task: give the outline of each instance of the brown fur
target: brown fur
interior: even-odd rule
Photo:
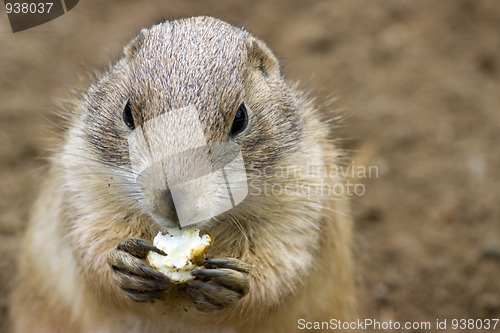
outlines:
[[[280,74],[278,61],[265,45],[245,31],[212,18],[200,17],[163,23],[148,30],[144,29],[125,49],[123,58],[94,83],[72,112],[62,149],[55,157],[32,215],[22,246],[12,299],[11,318],[16,332],[289,332],[296,331],[299,318],[309,321],[327,321],[333,318],[345,320],[354,317],[356,302],[352,255],[352,225],[347,199],[323,193],[305,194],[299,190],[302,183],[316,190],[343,183],[343,179],[292,172],[314,165],[331,169],[338,164],[338,150],[328,138],[328,127],[321,123],[317,109],[301,94],[286,84]],[[121,113],[128,97],[133,104],[134,119],[144,122],[168,110],[194,104],[202,111],[201,119],[208,142],[226,140],[237,107],[243,100],[249,109],[249,124],[246,132],[234,139],[242,149],[248,176],[249,196],[241,204],[204,225],[214,236],[215,243],[208,253],[209,258],[235,258],[250,265],[250,290],[248,294],[224,309],[206,312],[198,310],[179,287],[168,288],[162,296],[148,302],[135,302],[128,298],[117,284],[107,258],[122,239],[140,238],[150,242],[156,233],[169,225],[153,218],[147,208],[159,198],[153,193],[139,192],[131,180],[126,136],[128,129],[123,123]],[[286,193],[264,193],[274,186],[290,186]],[[174,140],[190,140],[185,137]]]

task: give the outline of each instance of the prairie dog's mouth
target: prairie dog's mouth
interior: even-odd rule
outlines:
[[[170,229],[175,228],[182,230],[194,228],[201,228],[211,221],[213,219],[207,219],[199,222],[193,223],[189,223],[189,220],[183,223],[179,223],[179,219],[171,219],[159,214],[149,213],[153,221],[157,224],[159,228],[163,233],[167,233]]]
[[[166,232],[170,228],[179,228],[181,227],[178,221],[178,220],[171,219],[164,216],[165,215],[156,214],[152,212],[149,213],[155,223],[160,227],[160,229]]]

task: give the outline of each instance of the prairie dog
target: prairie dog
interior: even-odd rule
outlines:
[[[326,191],[344,180],[325,173],[308,172],[311,166],[328,171],[337,165],[340,151],[329,139],[328,129],[312,102],[283,80],[277,59],[266,45],[246,31],[210,17],[196,17],[165,22],[143,30],[124,48],[123,57],[98,78],[68,112],[68,127],[59,153],[54,156],[23,240],[12,297],[11,318],[15,332],[292,332],[298,330],[298,319],[313,321],[350,318],[355,314],[356,298],[352,252],[352,227],[347,200]],[[192,206],[176,203],[164,175],[198,172],[198,161],[180,154],[157,161],[148,169],[151,161],[140,151],[131,152],[129,139],[132,132],[153,124],[157,128],[146,139],[146,145],[166,149],[192,141],[200,133],[161,117],[189,106],[197,110],[203,136],[207,143],[233,143],[241,148],[249,194],[236,206],[215,216],[210,215],[222,204],[219,185],[228,180],[214,174],[193,180],[194,192],[187,198]],[[183,285],[173,285],[165,276],[151,268],[144,259],[149,250],[155,251],[152,241],[157,232],[179,225],[182,210],[193,216],[205,213],[212,217],[197,224],[213,235],[214,243],[195,279]],[[133,161],[143,163],[149,173],[149,186],[141,186]],[[212,164],[226,155],[212,147]]]

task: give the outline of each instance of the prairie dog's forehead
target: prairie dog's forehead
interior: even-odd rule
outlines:
[[[157,25],[146,31],[143,42],[136,56],[134,69],[135,85],[142,96],[149,98],[149,102],[162,109],[170,109],[181,108],[191,104],[205,108],[220,108],[222,103],[230,103],[231,99],[238,99],[238,93],[242,90],[247,54],[245,43],[248,33],[241,29],[236,28],[224,22],[211,18],[202,17],[171,21]]]

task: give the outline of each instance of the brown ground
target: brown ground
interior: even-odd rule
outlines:
[[[3,11],[0,21],[0,180],[0,333],[5,330],[7,279],[12,271],[12,258],[25,223],[29,206],[35,195],[44,161],[38,157],[48,146],[47,138],[54,137],[51,112],[55,105],[54,99],[66,97],[73,84],[87,83],[88,68],[102,68],[121,54],[121,48],[140,28],[160,19],[197,15],[212,15],[246,27],[269,44],[282,60],[285,74],[293,80],[309,81],[308,90],[321,87],[320,98],[334,92],[341,99],[333,106],[347,109],[349,125],[340,131],[339,136],[354,138],[346,141],[347,148],[361,151],[355,159],[379,168],[379,176],[364,180],[367,194],[355,200],[354,208],[364,282],[362,318],[405,321],[431,321],[456,318],[500,318],[500,212],[499,205],[500,171],[500,2],[492,0],[476,1],[247,1],[212,2],[208,1],[108,1],[86,0],[59,19],[28,31],[12,34]]]

